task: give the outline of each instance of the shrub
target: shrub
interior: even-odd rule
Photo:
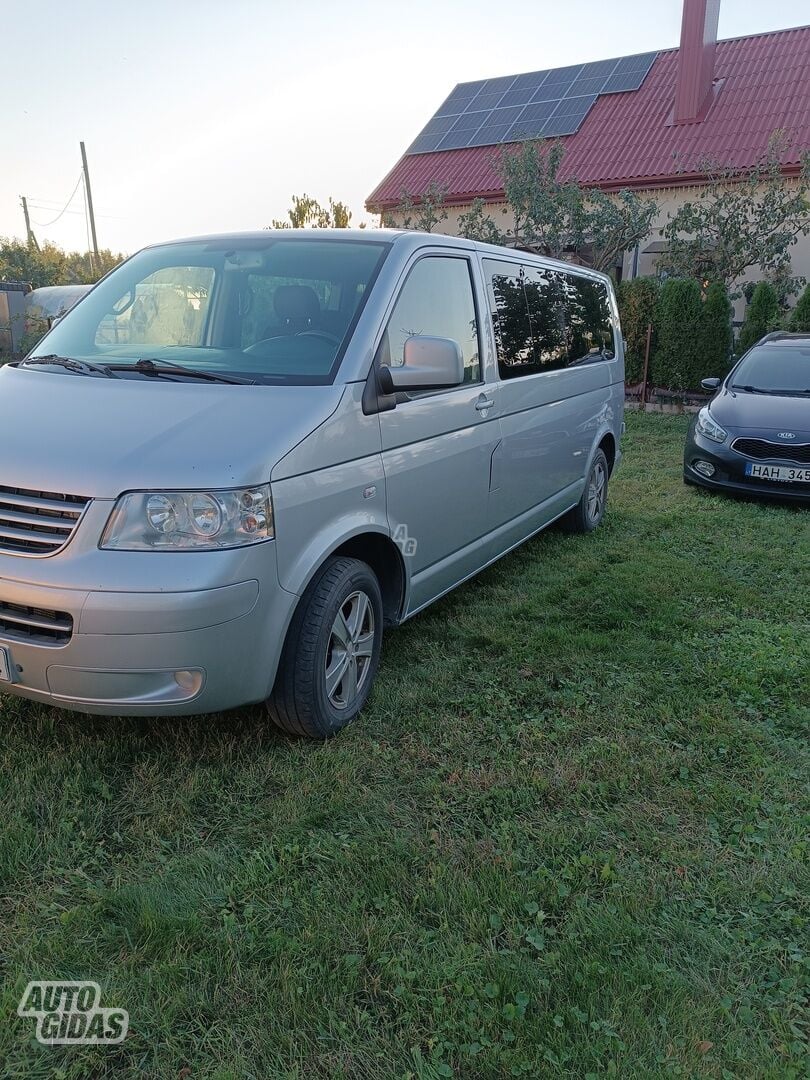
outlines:
[[[802,293],[797,303],[790,313],[787,322],[787,327],[790,331],[797,332],[810,332],[810,285],[808,285]]]
[[[702,378],[725,375],[729,368],[733,344],[732,307],[725,284],[716,280],[710,284],[706,293],[702,309],[699,346],[693,352],[694,365],[691,374],[692,387],[698,388]]]
[[[657,279],[653,277],[639,277],[632,280],[621,282],[617,289],[617,298],[625,350],[626,382],[631,383],[639,383],[642,377],[648,324],[654,323],[659,288]]]
[[[702,302],[699,282],[691,278],[672,278],[665,281],[660,290],[656,307],[656,345],[651,360],[652,381],[654,385],[674,390],[684,390],[690,388],[695,367],[694,354],[700,340],[702,325]]]
[[[743,353],[771,330],[778,328],[780,316],[778,297],[772,285],[764,281],[758,283],[753,292],[740,333],[738,341],[738,352]]]

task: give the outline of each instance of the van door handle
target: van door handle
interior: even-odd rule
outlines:
[[[475,409],[480,412],[485,412],[494,406],[494,398],[488,398],[483,392],[477,400],[475,404]]]

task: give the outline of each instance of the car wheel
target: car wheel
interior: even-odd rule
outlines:
[[[566,531],[573,533],[588,533],[598,527],[604,517],[608,492],[609,466],[604,452],[599,448],[594,456],[580,501],[560,521]]]
[[[334,557],[328,560],[304,594],[295,613],[285,643],[273,692],[267,702],[268,711],[276,725],[288,733],[324,740],[342,729],[354,719],[366,703],[378,666],[381,646],[383,614],[380,588],[376,577],[368,565],[358,560],[345,557]]]

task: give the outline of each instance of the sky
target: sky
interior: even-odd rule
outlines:
[[[86,143],[100,246],[128,253],[150,242],[212,232],[260,228],[285,215],[292,193],[344,200],[353,211],[352,224],[376,222],[363,209],[365,199],[396,161],[456,83],[677,46],[682,0],[486,0],[341,0],[299,0],[297,4],[272,0],[40,0],[34,5],[11,0],[3,18],[2,68],[4,92],[0,109],[0,236],[25,236],[20,195],[28,197],[36,236],[71,250],[88,248],[81,187],[67,203],[80,175],[80,139]],[[723,39],[806,23],[807,0],[722,0],[719,35]]]

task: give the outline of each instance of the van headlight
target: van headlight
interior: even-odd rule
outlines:
[[[696,424],[696,431],[707,439],[719,443],[724,442],[727,437],[728,433],[714,421],[710,414],[708,406],[704,406],[699,412]]]
[[[273,511],[269,484],[253,487],[229,490],[132,492],[119,498],[107,524],[101,542],[101,548],[124,550],[213,550],[253,544],[274,538]]]

